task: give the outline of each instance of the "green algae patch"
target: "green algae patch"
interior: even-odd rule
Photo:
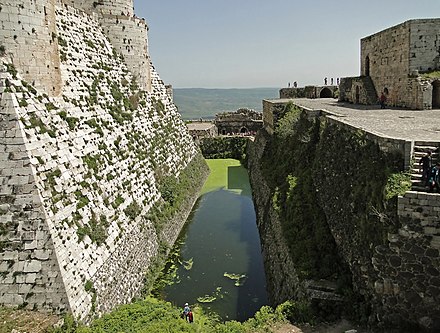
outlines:
[[[248,277],[244,274],[239,274],[229,273],[225,272],[224,275],[226,277],[236,282],[233,284],[238,287],[243,285],[245,282],[247,278]]]
[[[193,265],[193,258],[188,259],[190,260],[184,261],[182,263],[183,266],[187,271],[191,270],[191,269]]]
[[[239,160],[231,159],[208,159],[206,161],[210,170],[210,174],[203,187],[201,193],[201,195],[224,188],[225,189],[243,195],[250,196],[251,194],[250,186],[247,171]]]
[[[217,287],[215,291],[210,295],[205,295],[197,298],[197,301],[200,303],[211,303],[218,299],[219,298],[223,298],[223,296],[221,292],[222,288],[223,287]]]

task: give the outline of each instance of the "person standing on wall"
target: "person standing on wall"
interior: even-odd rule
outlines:
[[[430,172],[432,168],[432,162],[431,151],[429,151],[420,159],[419,166],[419,173],[421,170],[422,174],[422,182],[423,186],[425,186],[429,185],[428,182],[430,174]]]
[[[440,193],[440,162],[437,162],[435,166],[432,168],[430,177],[429,182],[430,192],[434,192],[435,191],[439,193]]]
[[[385,107],[386,99],[387,99],[384,93],[385,92],[382,92],[380,97],[379,100],[381,107],[381,109],[385,109]]]

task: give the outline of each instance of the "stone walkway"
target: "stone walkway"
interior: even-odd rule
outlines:
[[[369,132],[385,137],[400,139],[419,141],[440,141],[440,109],[434,110],[409,110],[393,108],[382,109],[377,105],[367,106],[338,102],[337,100],[328,98],[329,99],[293,99],[294,104],[314,110],[322,110],[327,112],[330,117],[349,124],[363,129]]]

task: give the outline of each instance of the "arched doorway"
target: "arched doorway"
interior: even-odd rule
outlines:
[[[355,104],[359,104],[360,100],[360,87],[358,86],[356,86],[355,100]]]
[[[326,87],[324,88],[320,91],[320,93],[319,97],[322,98],[331,98],[333,97],[333,93],[332,92],[329,88]]]
[[[368,55],[365,60],[365,74],[366,76],[370,76],[370,59]]]
[[[436,80],[432,82],[433,91],[432,89],[432,108],[435,109],[440,109],[440,80]]]
[[[240,130],[241,135],[242,134],[246,134],[248,131],[246,127],[242,127]]]

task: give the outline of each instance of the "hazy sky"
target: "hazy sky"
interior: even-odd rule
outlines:
[[[146,19],[149,26],[149,50],[155,67],[166,84],[171,84],[176,88],[190,87],[213,88],[274,87],[287,86],[287,82],[297,81],[300,86],[307,84],[322,84],[325,77],[359,76],[360,39],[379,31],[410,19],[440,17],[440,0],[369,0],[365,1],[351,0],[158,0],[134,0],[136,15]]]

